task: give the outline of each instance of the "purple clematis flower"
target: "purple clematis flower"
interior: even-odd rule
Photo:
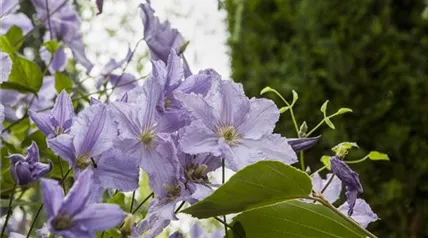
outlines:
[[[206,97],[199,95],[193,94],[176,93],[176,97],[183,103],[184,108],[190,112],[193,120],[191,124],[185,127],[180,131],[181,136],[179,143],[183,151],[190,154],[211,153],[216,156],[221,156],[225,158],[226,166],[235,171],[255,162],[266,159],[277,160],[289,164],[297,162],[297,158],[296,154],[287,142],[287,139],[277,134],[272,134],[275,124],[279,118],[279,111],[272,101],[265,99],[248,99],[245,95],[241,85],[230,81],[222,80],[218,80],[212,83],[214,85]]]
[[[365,228],[367,227],[369,223],[376,221],[379,219],[377,215],[373,212],[369,205],[362,199],[357,199],[353,208],[353,213],[351,217],[356,221],[362,226]],[[350,207],[348,203],[349,202],[346,202],[338,208],[341,212],[345,214],[349,211]]]
[[[64,196],[63,190],[57,181],[49,179],[42,179],[43,201],[44,202],[46,215],[48,219],[47,223],[50,231],[57,236],[63,236],[68,238],[95,237],[95,232],[109,229],[121,223],[126,215],[119,206],[115,204],[95,203],[90,203],[88,199],[91,191],[92,179],[93,174],[92,170],[87,170],[80,174],[78,179],[65,197]]]
[[[339,199],[342,188],[342,184],[340,179],[336,176],[335,176],[332,181],[326,189],[322,193],[325,198],[331,203],[333,203]],[[333,175],[331,172],[326,175],[326,179],[324,179],[317,173],[315,173],[312,178],[312,182],[314,191],[320,193]]]
[[[43,46],[40,50],[40,56],[46,65],[49,65],[49,71],[52,75],[56,72],[60,72],[64,71],[66,66],[67,60],[65,52],[63,47],[61,46],[59,47],[52,58],[52,54]]]
[[[91,71],[93,65],[87,58],[85,54],[85,48],[80,30],[81,22],[74,7],[70,1],[66,0],[31,0],[37,12],[40,19],[49,30],[45,36],[45,40],[57,40],[61,39],[72,51],[73,55],[77,62],[84,66],[87,70],[87,73]]]
[[[23,32],[23,34],[27,34],[33,27],[31,20],[23,13],[14,13],[20,8],[19,1],[17,0],[2,0],[0,3],[0,19],[1,23],[0,30],[0,34],[4,34],[14,25],[18,26]]]
[[[350,216],[353,214],[353,210],[358,194],[363,192],[363,189],[359,179],[359,174],[354,171],[345,163],[337,156],[332,156],[330,159],[331,169],[336,176],[343,182],[346,187],[346,192],[347,202],[349,205],[348,215]]]
[[[304,138],[291,138],[287,139],[288,144],[291,146],[296,153],[301,151],[306,150],[312,147],[318,142],[321,137],[322,136],[316,136],[318,137]]]
[[[12,69],[12,62],[8,54],[1,52],[0,53],[0,83],[7,81]]]
[[[111,113],[107,105],[99,103],[95,103],[80,113],[71,127],[69,134],[62,134],[54,138],[48,140],[49,147],[58,155],[69,163],[76,175],[87,169],[93,170],[94,187],[91,194],[91,200],[98,201],[105,188],[112,188],[124,191],[131,191],[138,188],[139,169],[135,158],[125,154],[120,150],[114,147],[114,141],[117,135],[117,126],[113,121]]]
[[[33,141],[31,145],[27,149],[27,154],[25,157],[20,154],[12,154],[8,156],[11,162],[10,169],[13,178],[16,184],[23,186],[26,186],[38,180],[43,176],[50,172],[52,169],[53,165],[51,161],[49,161],[49,164],[39,163],[39,150],[36,143]]]
[[[31,119],[38,127],[42,132],[44,132],[47,138],[52,138],[61,134],[65,133],[69,133],[74,115],[74,111],[72,103],[71,98],[67,92],[64,89],[59,95],[56,100],[53,108],[50,113],[42,112],[38,113],[31,110],[29,111],[29,115]]]
[[[176,29],[171,27],[169,22],[167,21],[160,23],[159,19],[154,15],[155,11],[151,7],[149,3],[144,4],[140,4],[141,11],[140,15],[142,19],[144,27],[144,39],[149,47],[151,59],[155,61],[160,60],[167,64],[169,54],[172,48],[175,52],[181,53],[181,48],[186,44],[183,37],[180,32]],[[182,55],[184,64],[184,73],[186,77],[190,76],[192,74],[185,58]]]

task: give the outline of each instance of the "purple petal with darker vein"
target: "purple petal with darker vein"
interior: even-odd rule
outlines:
[[[22,31],[24,35],[31,31],[33,27],[33,25],[30,19],[23,13],[17,13],[15,14],[10,14],[5,16],[1,18],[1,21],[0,34],[4,34],[14,25],[18,26]]]
[[[111,188],[118,189],[125,192],[132,191],[138,188],[139,174],[139,170],[138,166],[137,159],[126,155],[119,149],[113,148],[103,153],[100,158],[97,162],[97,167],[94,171],[94,181],[99,184],[105,188]]]
[[[29,110],[29,114],[30,118],[44,134],[48,137],[55,134],[55,132],[52,126],[49,113],[43,112],[38,113],[31,110]]]
[[[67,134],[63,134],[54,138],[48,139],[47,140],[48,147],[57,155],[68,162],[70,165],[74,167],[76,163],[76,158],[75,149],[73,143],[73,136]]]
[[[177,231],[173,233],[168,237],[171,238],[184,238],[182,234],[178,231]]]
[[[126,216],[125,212],[116,204],[90,204],[81,212],[74,217],[73,219],[76,224],[85,227],[91,231],[103,231],[113,227],[120,224]]]
[[[91,169],[87,169],[82,172],[73,186],[65,197],[60,209],[59,213],[69,214],[69,215],[73,216],[81,212],[85,207],[87,205],[91,190],[92,184],[92,180],[93,172]]]
[[[325,190],[322,195],[331,203],[333,203],[339,199],[342,188],[342,184],[340,179],[336,176]],[[321,192],[324,187],[328,182],[333,175],[332,173],[328,173],[326,177],[326,179],[321,178],[321,176],[317,173],[315,173],[312,178],[313,189],[317,192]]]
[[[53,108],[51,112],[53,119],[54,117],[53,124],[56,128],[61,128],[65,131],[66,130],[68,130],[71,125],[71,122],[74,115],[74,111],[72,101],[70,95],[64,90],[62,90],[62,91],[59,95],[56,100]]]
[[[49,70],[53,75],[55,72],[59,72],[64,71],[67,61],[66,55],[63,47],[59,47],[55,53],[53,59],[51,53],[45,48],[47,47],[42,47],[40,50],[40,56],[46,65],[49,65]]]

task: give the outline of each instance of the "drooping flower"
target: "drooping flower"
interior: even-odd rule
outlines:
[[[0,53],[0,83],[7,81],[12,69],[12,62],[8,54],[1,52]]]
[[[144,28],[144,39],[149,47],[151,59],[155,61],[160,60],[167,64],[168,59],[171,49],[180,54],[182,49],[186,44],[184,39],[180,32],[176,29],[171,27],[168,21],[161,23],[159,19],[154,15],[155,11],[151,8],[150,4],[146,3],[147,4],[140,4],[139,8],[141,9],[140,17],[141,17],[143,22]],[[185,58],[182,56],[184,64],[184,73],[186,77],[190,76],[192,74]]]
[[[109,229],[119,224],[127,216],[117,204],[94,203],[90,203],[88,199],[91,191],[92,179],[93,174],[92,170],[85,170],[79,177],[65,198],[63,190],[57,181],[49,179],[42,179],[43,200],[49,229],[54,235],[70,238],[91,237],[95,237],[95,232]]]
[[[138,84],[134,75],[127,73],[116,74],[113,71],[123,66],[127,62],[129,61],[132,56],[132,52],[129,48],[127,54],[122,60],[118,61],[114,59],[110,59],[110,61],[106,64],[101,72],[101,74],[98,78],[96,84],[97,89],[100,89],[102,85],[108,82],[113,86],[118,88],[115,88],[115,93],[118,95],[122,95],[132,89],[136,87]]]
[[[322,136],[316,136],[318,137],[304,138],[291,138],[287,139],[288,144],[291,146],[296,153],[300,151],[306,150],[312,147],[318,142],[321,137]]]
[[[72,51],[73,55],[77,62],[84,66],[87,70],[87,72],[91,71],[93,65],[85,55],[85,48],[80,30],[81,23],[73,4],[67,0],[57,1],[59,0],[31,0],[38,14],[39,18],[44,24],[48,31],[45,36],[45,40],[62,40]]]
[[[27,149],[27,154],[25,157],[20,154],[12,154],[7,157],[10,159],[10,171],[14,180],[17,185],[26,186],[38,180],[43,176],[50,172],[52,169],[53,165],[51,161],[47,164],[39,162],[39,150],[37,144],[33,141],[31,145]]]
[[[48,138],[52,138],[61,134],[65,133],[69,133],[74,115],[74,111],[72,103],[71,98],[64,89],[58,96],[55,102],[53,109],[49,112],[42,112],[38,113],[34,111],[30,110],[29,115],[31,119],[46,136]]]
[[[31,20],[23,13],[16,13],[16,11],[20,8],[19,1],[17,0],[2,0],[0,4],[0,19],[1,23],[0,28],[0,34],[2,35],[4,34],[14,25],[18,26],[22,30],[24,35],[28,33],[33,27]]]
[[[329,172],[326,176],[326,179],[324,179],[317,173],[315,173],[312,178],[312,183],[314,191],[320,193],[322,192],[322,194],[330,203],[333,203],[339,199],[342,188],[342,184],[340,179],[336,176],[334,177],[332,181],[328,186],[323,192],[322,191],[323,189],[327,184],[333,174]]]
[[[365,228],[367,227],[369,223],[376,221],[379,219],[378,217],[372,210],[365,200],[361,199],[357,198],[359,199],[356,199],[355,204],[353,208],[353,213],[351,217],[356,221],[362,226]],[[347,213],[349,211],[350,207],[347,201],[345,203],[341,205],[338,209],[343,213]]]
[[[225,158],[226,166],[235,171],[255,162],[266,159],[277,160],[289,164],[297,162],[297,157],[291,146],[287,143],[287,139],[277,134],[272,134],[275,124],[279,118],[279,111],[272,101],[265,99],[248,99],[243,92],[242,85],[230,81],[222,80],[213,81],[213,86],[207,96],[193,94],[176,93],[176,97],[183,103],[184,108],[189,111],[193,120],[191,124],[185,127],[180,131],[181,136],[179,143],[183,151],[190,154],[211,153],[216,156],[221,156]]]
[[[359,174],[354,171],[345,163],[337,156],[332,156],[330,159],[331,169],[336,176],[343,182],[346,187],[346,192],[347,202],[349,205],[348,215],[350,216],[353,214],[353,210],[358,194],[363,192],[363,189],[359,179]]]

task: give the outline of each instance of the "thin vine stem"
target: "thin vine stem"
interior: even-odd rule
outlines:
[[[132,213],[133,209],[134,202],[136,191],[134,190],[132,194],[132,198],[129,212]]]
[[[335,176],[333,173],[332,175],[326,184],[322,189],[320,192],[322,195],[328,187],[330,185],[333,180]]]
[[[8,208],[5,222],[2,229],[0,237],[3,237],[4,234],[9,220],[11,216],[13,211],[12,210],[12,203],[16,187],[17,187],[17,185],[15,182],[10,196]]]
[[[174,212],[175,214],[179,212],[182,207],[184,206],[185,202],[186,201],[182,201],[180,205],[178,207]]]
[[[244,238],[244,236],[234,230],[231,226],[226,223],[221,219],[217,217],[213,217],[213,218],[221,223],[226,227],[227,227],[226,230],[226,237],[227,235],[227,228],[228,228],[234,232],[235,235],[236,233],[239,237]]]
[[[153,192],[151,193],[137,206],[132,212],[133,215],[136,211],[138,211],[139,208],[146,202],[150,199],[150,197],[154,196],[154,193]]]
[[[225,162],[223,157],[222,159],[222,184],[226,183],[225,182]],[[227,224],[226,215],[223,215],[224,226],[225,232],[225,237],[228,238],[227,227],[228,227]]]
[[[37,217],[38,219],[40,213],[43,208],[44,204],[41,204],[41,205],[38,210],[31,225],[28,233],[27,234],[26,238],[29,238],[32,231],[37,220]]]

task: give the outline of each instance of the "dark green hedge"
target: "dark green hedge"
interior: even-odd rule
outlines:
[[[355,112],[334,120],[337,129],[333,131],[323,130],[323,142],[308,154],[308,158],[314,166],[322,154],[328,153],[327,149],[341,141],[354,141],[367,150],[378,150],[390,154],[391,162],[368,162],[353,167],[360,173],[365,191],[363,196],[382,219],[368,228],[381,237],[428,237],[428,46],[428,21],[421,18],[425,0],[414,1],[408,0],[387,1],[364,0],[354,1],[330,0],[227,0],[228,24],[231,35],[236,36],[237,3],[242,1],[244,5],[238,38],[230,41],[232,60],[232,76],[235,81],[243,82],[249,96],[256,96],[266,86],[271,86],[291,98],[291,89],[295,89],[300,96],[296,111],[298,121],[306,120],[312,128],[321,118],[319,108],[325,99],[330,99],[331,110],[344,106],[352,108]],[[294,136],[294,131],[288,115],[284,113],[279,129],[281,133]]]

